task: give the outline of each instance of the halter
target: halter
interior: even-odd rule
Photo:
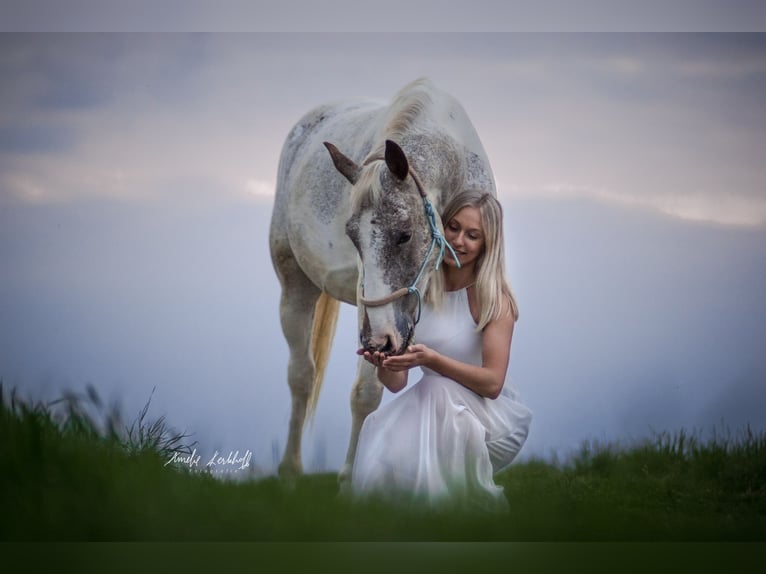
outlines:
[[[439,229],[436,222],[436,217],[433,207],[426,194],[423,184],[416,172],[410,168],[408,172],[414,181],[417,189],[423,201],[425,214],[431,231],[432,240],[415,278],[409,287],[403,287],[384,297],[377,299],[366,299],[363,295],[359,297],[359,302],[368,307],[377,307],[386,305],[407,295],[412,294],[417,295],[418,309],[415,325],[419,322],[421,314],[422,295],[417,285],[425,271],[429,258],[437,244],[439,250],[434,267],[437,271],[444,257],[445,247],[449,250],[459,269],[460,263],[453,249]],[[362,293],[364,292],[364,269],[362,269],[362,279],[361,283]],[[367,164],[377,159],[383,158],[373,157],[363,163]]]

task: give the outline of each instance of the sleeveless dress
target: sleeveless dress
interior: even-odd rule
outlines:
[[[360,435],[351,481],[352,492],[359,496],[371,494],[399,502],[495,511],[507,510],[507,502],[502,488],[494,483],[493,474],[510,464],[525,442],[532,417],[530,410],[518,401],[507,379],[499,397],[493,400],[483,397],[454,381],[423,367],[423,377],[391,401],[372,413],[365,419]],[[445,355],[466,363],[481,365],[481,336],[470,312],[466,289],[445,293],[445,299],[439,311],[425,305],[416,332],[416,340]]]

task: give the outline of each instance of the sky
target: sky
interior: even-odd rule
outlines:
[[[764,34],[406,33],[256,33],[240,34],[0,34],[0,358],[0,381],[24,395],[49,400],[92,384],[107,402],[118,403],[128,420],[151,398],[150,413],[193,435],[201,452],[251,450],[258,469],[271,473],[286,437],[290,403],[286,380],[287,350],[278,322],[279,287],[268,254],[268,228],[280,148],[293,123],[313,105],[365,97],[386,102],[405,84],[423,75],[458,98],[470,116],[490,158],[505,211],[508,272],[522,312],[512,345],[510,377],[536,418],[521,458],[565,456],[586,441],[632,441],[665,431],[766,428],[766,300],[766,46]],[[344,305],[316,418],[306,431],[304,461],[308,470],[336,470],[343,461],[350,425],[349,394],[356,363],[355,310]]]

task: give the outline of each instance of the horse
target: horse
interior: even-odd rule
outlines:
[[[289,348],[288,379],[292,404],[287,441],[278,472],[281,477],[297,477],[302,473],[301,444],[305,423],[314,413],[335,332],[341,301],[358,307],[360,349],[400,355],[412,341],[423,295],[446,247],[438,214],[454,192],[471,187],[496,195],[496,185],[488,157],[476,131],[459,101],[423,77],[401,88],[388,105],[372,101],[354,101],[322,105],[306,113],[290,131],[281,150],[269,237],[271,259],[282,289],[279,307],[282,330]],[[381,402],[383,387],[377,378],[375,368],[360,357],[350,396],[352,423],[346,458],[338,477],[342,486],[349,484],[362,422]]]

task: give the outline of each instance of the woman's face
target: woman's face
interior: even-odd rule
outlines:
[[[454,250],[462,267],[472,266],[483,252],[485,244],[484,233],[482,227],[480,212],[478,208],[468,206],[460,210],[446,224],[444,230],[445,237]],[[447,249],[445,256],[445,264],[456,267],[451,254]]]

